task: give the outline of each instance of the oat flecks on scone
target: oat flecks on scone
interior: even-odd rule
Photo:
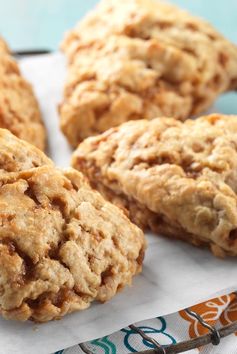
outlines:
[[[60,107],[61,123],[61,128],[71,144],[75,146],[86,137],[100,133],[111,127],[118,125],[125,121],[144,118],[151,119],[160,116],[171,116],[177,119],[183,120],[208,108],[220,93],[237,88],[237,47],[232,44],[206,22],[176,7],[160,1],[150,0],[103,0],[98,6],[65,37],[62,47],[68,58],[69,64],[67,81],[65,86],[64,99]]]
[[[0,37],[0,127],[8,129],[18,137],[31,143],[44,151],[46,137],[45,128],[42,121],[39,107],[31,86],[21,75],[18,65],[11,55],[4,41]]]
[[[144,235],[138,227],[132,224],[121,210],[105,200],[98,192],[92,190],[87,183],[81,173],[71,169],[64,171],[57,169],[53,164],[42,152],[25,142],[18,139],[6,130],[0,129],[0,270],[0,312],[6,319],[31,320],[42,322],[57,319],[70,312],[87,308],[93,300],[107,301],[126,285],[130,284],[133,276],[141,271],[145,245]]]
[[[125,123],[119,127],[113,128],[98,136],[89,138],[82,142],[74,154],[72,165],[87,175],[93,187],[98,189],[104,196],[115,204],[127,209],[132,220],[143,228],[149,227],[156,232],[176,238],[180,238],[198,245],[209,245],[215,255],[221,256],[225,254],[236,256],[237,250],[237,116],[227,116],[216,114],[202,117],[194,121],[188,120],[183,123],[171,118],[158,118],[151,121],[145,120],[132,121]]]

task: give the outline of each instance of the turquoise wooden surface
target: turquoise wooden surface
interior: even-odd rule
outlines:
[[[97,3],[97,0],[0,0],[0,32],[7,38],[13,49],[45,47],[52,49],[56,49],[65,30],[71,27],[90,9]],[[194,14],[204,17],[213,23],[222,32],[233,41],[237,42],[237,0],[170,0],[175,3],[189,10]]]

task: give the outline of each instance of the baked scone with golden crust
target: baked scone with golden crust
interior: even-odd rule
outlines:
[[[93,187],[97,189],[109,200],[121,207],[127,209],[131,220],[144,229],[148,227],[154,231],[175,238],[179,238],[197,245],[208,245],[216,256],[237,255],[237,116],[212,115],[204,116],[194,121],[190,119],[183,123],[171,118],[158,118],[150,121],[146,120],[131,121],[110,130],[96,137],[89,138],[80,144],[73,156],[72,165],[87,175]]]
[[[6,43],[3,39],[4,38],[0,37],[0,54],[2,55],[4,53],[10,53],[9,49]]]
[[[63,101],[59,109],[61,117],[61,128],[71,145],[76,146],[82,139],[102,132],[111,127],[116,126],[126,121],[140,119],[152,119],[159,116],[170,116],[182,120],[199,113],[209,107],[220,93],[237,88],[237,47],[231,43],[220,34],[208,23],[181,10],[174,6],[155,0],[104,0],[65,37],[62,48],[68,58],[69,66]]]
[[[93,300],[107,301],[126,285],[131,283],[132,277],[141,271],[145,245],[144,235],[138,227],[132,224],[121,210],[107,201],[97,192],[92,190],[87,183],[81,173],[72,169],[64,171],[57,169],[52,162],[40,151],[26,142],[20,140],[6,130],[0,129],[0,292],[0,312],[5,318],[25,321],[29,319],[39,322],[43,322],[59,318],[70,312],[87,308]]]
[[[31,86],[23,77],[16,62],[11,55],[5,44],[5,42],[0,39],[0,128],[5,128],[10,130],[16,136],[33,144],[42,150],[45,150],[46,136],[45,128],[42,121],[39,107]]]

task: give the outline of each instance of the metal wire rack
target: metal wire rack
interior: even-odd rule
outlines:
[[[43,48],[42,49],[32,50],[25,50],[13,51],[12,55],[13,54],[16,57],[20,57],[33,56],[38,55],[47,54],[51,53],[51,50]]]
[[[231,334],[237,332],[237,321],[231,323],[218,329],[204,321],[204,319],[197,313],[186,307],[185,311],[188,315],[196,319],[201,325],[209,330],[209,333],[200,336],[192,339],[167,346],[163,346],[159,343],[153,338],[144,333],[141,329],[133,324],[129,326],[133,331],[137,333],[145,340],[154,345],[154,349],[137,352],[140,354],[170,354],[183,353],[189,350],[199,348],[209,344],[216,346],[220,344],[222,338],[226,337]],[[86,344],[83,343],[78,345],[84,353],[89,354],[95,354],[91,350],[87,348]],[[237,296],[237,293],[234,294]]]

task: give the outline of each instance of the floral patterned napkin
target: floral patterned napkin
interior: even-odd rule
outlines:
[[[165,346],[176,343],[180,341],[191,339],[208,333],[208,329],[202,326],[198,320],[189,315],[183,310],[172,314],[137,323],[136,326],[149,336],[153,338],[159,343]],[[77,345],[57,352],[54,354],[81,354],[87,352],[91,352],[97,354],[125,354],[139,352],[139,351],[153,349],[154,345],[143,339],[139,334],[129,327],[127,327],[110,335],[87,342],[83,344],[84,352],[79,345]],[[217,328],[227,325],[237,320],[237,297],[235,293],[218,297],[196,305],[190,308],[201,316],[205,322]],[[214,348],[211,344],[202,348],[191,350],[185,353],[192,354],[237,354],[237,333],[222,339],[220,344]]]

